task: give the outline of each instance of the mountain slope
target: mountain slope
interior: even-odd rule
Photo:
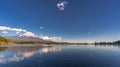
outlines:
[[[0,42],[7,42],[7,39],[3,37],[0,37]]]
[[[23,36],[25,37],[15,36],[4,36],[4,38],[9,39],[7,40],[13,41],[26,42],[49,42],[51,41],[44,40],[40,38],[36,37],[27,37]]]

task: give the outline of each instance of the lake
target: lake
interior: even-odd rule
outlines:
[[[120,67],[120,46],[116,46],[110,45],[110,46],[90,45],[46,45],[44,46],[22,46],[2,47],[0,49],[0,67]]]

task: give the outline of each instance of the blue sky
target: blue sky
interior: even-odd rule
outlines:
[[[62,41],[79,42],[85,42],[104,41],[110,41],[119,40],[120,38],[120,1],[118,0],[0,0],[0,26],[5,26],[9,27],[27,29],[25,30],[30,31],[36,34],[36,35],[40,35],[42,33],[43,35],[52,36],[60,36],[62,37]],[[63,1],[67,2],[68,4],[65,5],[65,9],[64,10],[60,10],[57,8],[57,4],[60,2],[64,2]],[[40,29],[40,27],[45,27],[42,29]],[[9,35],[13,35],[12,33],[10,34],[9,32]]]

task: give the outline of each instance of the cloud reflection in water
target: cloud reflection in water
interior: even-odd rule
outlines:
[[[24,60],[25,58],[28,58],[36,54],[42,54],[43,53],[45,54],[45,53],[48,53],[48,52],[61,52],[61,48],[58,48],[58,47],[53,47],[53,46],[50,47],[50,46],[49,47],[28,47],[28,48],[24,47],[23,48],[22,47],[18,47],[18,48],[7,48],[7,50],[6,51],[4,51],[4,53],[0,53],[0,63],[5,64],[5,63],[10,63],[10,62],[18,62],[18,61],[21,61]],[[7,52],[11,54],[11,56],[8,56]],[[5,52],[6,52],[6,53]]]

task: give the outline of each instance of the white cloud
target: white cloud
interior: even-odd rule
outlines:
[[[68,3],[67,1],[63,1],[58,3],[57,4],[57,8],[58,6],[59,10],[64,10],[66,6]]]
[[[61,40],[63,38],[59,37],[51,37],[42,35],[42,36],[35,35],[34,33],[30,32],[26,32],[18,36],[22,36],[31,37],[38,37],[44,40],[48,40],[52,41]]]
[[[17,36],[20,32],[16,32]]]
[[[5,26],[0,26],[0,31],[3,31],[0,33],[5,34],[7,34],[9,30],[10,31],[14,31],[18,36],[19,33],[19,36],[34,37],[38,37],[44,40],[49,40],[53,41],[57,40],[61,40],[61,37],[55,37],[43,36],[44,35],[41,36],[35,35],[35,33],[25,30],[27,29],[17,28],[13,28]],[[42,29],[43,29],[43,27],[39,27]],[[22,31],[22,35],[21,33]]]
[[[45,27],[40,27],[40,29],[43,29]]]
[[[63,39],[60,37],[53,37],[45,36],[40,37],[45,40],[49,40],[54,41]]]
[[[31,37],[36,37],[36,35],[34,33],[30,32],[26,32],[18,36],[22,36]]]
[[[5,26],[0,26],[0,30],[10,31],[23,32],[28,32],[24,29],[18,28],[13,28]]]
[[[7,31],[3,31],[0,33],[4,34],[8,34],[8,32]]]

